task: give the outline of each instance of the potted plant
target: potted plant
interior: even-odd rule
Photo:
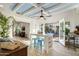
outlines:
[[[69,32],[70,34],[70,29],[66,28],[65,29],[65,39],[67,39]]]
[[[12,18],[11,16],[9,17],[4,16],[1,12],[0,15],[0,46],[1,50],[2,48],[6,49],[10,49],[11,50],[17,47],[16,43],[14,42],[13,44],[12,40],[11,40],[7,37],[9,37],[9,31],[10,27],[14,25],[14,21],[16,20],[12,19],[14,20],[10,19],[12,20],[11,26],[9,23],[10,20],[8,19]]]
[[[0,14],[0,37],[3,38],[3,39],[8,37],[9,35],[8,36],[9,25],[8,18],[1,13]]]

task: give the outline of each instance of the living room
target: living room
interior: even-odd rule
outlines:
[[[77,31],[76,29],[78,28],[79,24],[79,4],[77,3],[48,3],[50,4],[46,3],[0,3],[0,13],[1,11],[0,20],[1,18],[0,22],[0,26],[3,26],[1,27],[0,28],[4,30],[5,26],[2,22],[6,22],[5,24],[9,27],[7,31],[6,30],[4,31],[0,30],[2,33],[0,35],[1,37],[0,42],[1,40],[0,47],[0,55],[3,56],[7,55],[11,56],[11,55],[15,56],[19,55],[17,56],[42,56],[40,55],[47,56],[64,56],[62,55],[66,56],[79,55],[79,48],[76,48],[79,46],[78,44],[79,42],[74,42],[74,37],[70,36],[72,35],[73,32]],[[77,47],[73,47],[76,45],[77,43]],[[70,33],[71,35],[69,35]],[[8,38],[7,36],[8,34]],[[71,42],[72,40],[73,42]],[[7,40],[8,39],[10,40]]]

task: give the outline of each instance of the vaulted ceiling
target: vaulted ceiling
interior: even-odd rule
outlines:
[[[7,3],[5,4],[1,4],[4,5],[5,8],[11,10],[11,11],[17,13],[15,14],[19,14],[22,15],[26,17],[26,16],[31,17],[38,15],[40,15],[40,11],[41,9],[44,10],[44,14],[46,15],[50,15],[48,14],[52,15],[54,13],[60,13],[74,8],[78,6],[79,6],[79,4],[75,3],[9,3],[11,4]]]

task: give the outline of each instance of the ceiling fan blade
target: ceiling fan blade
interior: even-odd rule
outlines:
[[[30,17],[36,19],[40,17]]]
[[[40,20],[40,19],[39,15],[37,18],[37,16],[35,17],[30,17],[34,19]]]
[[[49,16],[44,16],[47,17],[52,17],[52,15],[47,15]]]
[[[39,17],[35,18],[38,20],[41,18]]]

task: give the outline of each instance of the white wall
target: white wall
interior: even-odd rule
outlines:
[[[75,27],[75,26],[79,24],[79,14],[77,14],[75,13],[75,9],[62,13],[58,14],[53,14],[52,17],[48,18],[50,17],[46,18],[48,20],[37,20],[26,17],[24,17],[24,16],[13,13],[11,12],[13,11],[7,10],[2,8],[1,10],[0,8],[0,13],[1,11],[4,15],[9,16],[13,16],[17,22],[18,21],[30,23],[30,33],[37,33],[37,32],[39,29],[39,25],[43,23],[43,24],[46,23],[53,23],[58,21],[64,18],[66,21],[70,21],[71,23],[71,31],[73,31]]]
[[[37,33],[39,29],[39,22],[35,22],[33,21],[30,25],[30,33],[33,34],[37,34]]]
[[[25,23],[30,23],[30,33],[36,33],[37,30],[35,30],[36,26],[38,27],[38,24],[36,20],[26,17],[25,17],[21,15],[16,14],[9,10],[7,10],[4,8],[0,8],[0,12],[6,16],[9,17],[9,16],[13,16],[14,17],[16,21],[27,22]],[[10,27],[9,33],[10,31],[9,35],[12,39],[13,36],[12,35],[12,29]]]
[[[52,17],[46,19],[48,20],[44,21],[41,21],[41,23],[46,23],[44,22],[48,23],[52,23],[62,20],[64,17],[65,21],[70,21],[71,31],[74,31],[76,25],[79,25],[79,14],[76,13],[75,9],[62,13],[58,14],[53,14]],[[78,12],[79,12],[79,11],[78,10]]]
[[[39,28],[39,25],[42,24],[48,23],[52,23],[62,20],[64,17],[65,21],[70,21],[70,27],[71,31],[74,31],[75,30],[75,26],[78,25],[79,25],[79,14],[75,12],[77,11],[74,9],[72,9],[72,10],[61,13],[57,14],[52,14],[52,17],[48,18],[50,17],[46,18],[48,20],[40,20],[40,19],[35,22],[38,22],[34,24],[36,30],[35,30],[36,33]],[[79,12],[78,10],[77,12]],[[35,24],[36,24],[36,25],[35,26]],[[37,28],[38,29],[36,29],[36,28]]]

